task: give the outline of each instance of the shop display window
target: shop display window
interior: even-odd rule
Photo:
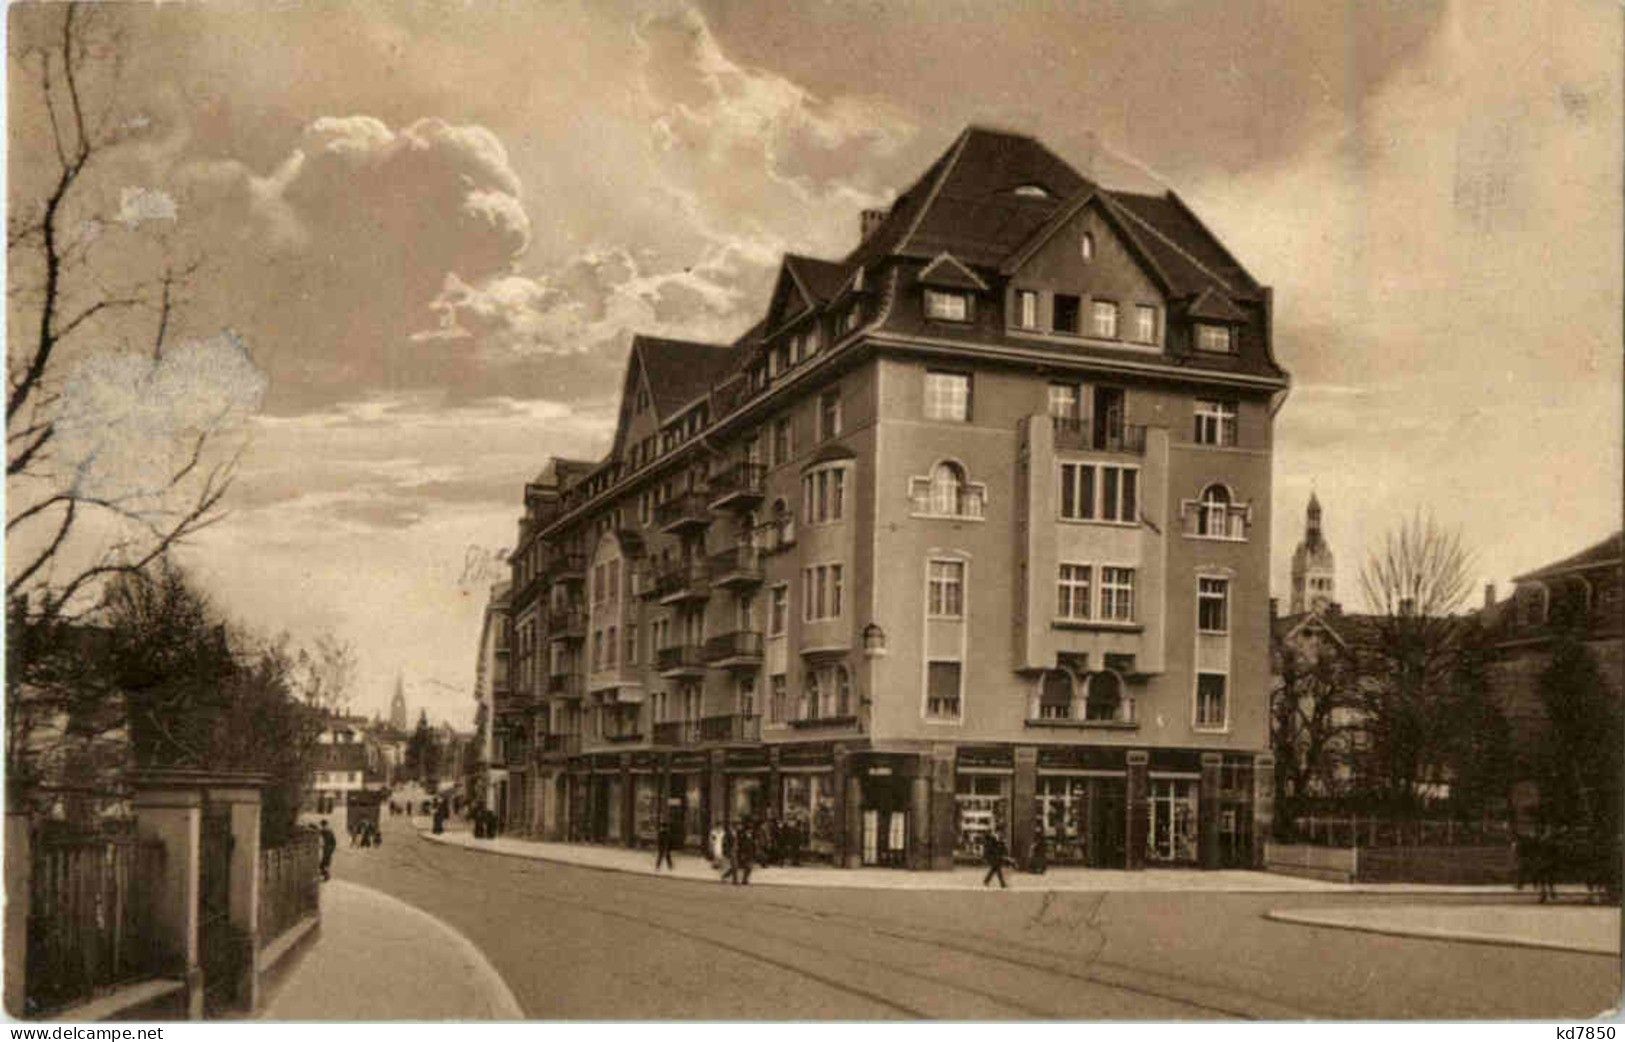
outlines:
[[[1009,844],[1010,777],[1006,775],[984,775],[960,774],[957,779],[955,795],[958,823],[955,857],[963,859],[981,859],[983,851],[983,839],[989,832],[997,832]]]
[[[1194,863],[1197,859],[1198,823],[1198,802],[1197,783],[1193,780],[1153,779],[1150,786],[1149,821],[1146,856],[1148,861],[1167,863]]]

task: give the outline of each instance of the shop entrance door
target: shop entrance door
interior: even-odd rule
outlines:
[[[1090,867],[1109,868],[1125,868],[1127,863],[1125,838],[1127,825],[1126,781],[1121,778],[1100,777],[1090,779],[1091,785],[1089,839],[1086,862]]]
[[[863,789],[862,837],[861,858],[863,865],[890,867],[903,867],[907,864],[908,824],[907,791],[905,780],[887,778],[864,778]]]
[[[1169,779],[1152,779],[1150,787],[1147,861],[1162,863],[1195,864],[1197,857],[1197,783],[1193,780]]]

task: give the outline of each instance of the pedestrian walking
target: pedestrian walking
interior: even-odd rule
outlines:
[[[673,840],[671,824],[669,820],[663,820],[657,823],[657,832],[656,836],[657,848],[657,857],[655,868],[659,870],[663,862],[670,869],[675,870],[672,854],[673,846]]]
[[[1003,871],[1008,859],[1007,850],[1003,841],[996,831],[989,831],[983,838],[983,848],[984,862],[989,866],[983,882],[984,887],[990,885],[992,879],[997,878],[1002,889],[1008,887]]]
[[[737,843],[737,835],[734,826],[725,826],[722,833],[720,845],[722,863],[726,866],[720,879],[725,882],[735,882],[737,874],[737,862],[735,856],[735,850]]]
[[[748,885],[755,853],[758,848],[757,831],[747,819],[734,842],[734,857],[732,870],[735,885]]]
[[[323,881],[330,880],[331,876],[330,870],[337,843],[336,837],[325,818],[320,821],[319,829],[321,844],[320,870]]]
[[[377,847],[381,847],[382,843],[382,832],[379,823],[371,823],[372,838],[373,846]]]

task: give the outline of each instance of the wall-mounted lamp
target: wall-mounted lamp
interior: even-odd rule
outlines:
[[[884,631],[878,624],[871,622],[862,630],[863,648],[865,656],[869,658],[883,657],[886,653],[886,636]]]

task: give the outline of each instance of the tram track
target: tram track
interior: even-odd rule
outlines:
[[[693,912],[652,904],[633,886],[619,892],[614,906],[583,898],[549,880],[538,862],[512,865],[525,885],[499,884],[494,888],[513,898],[547,900],[575,910],[653,929],[768,965],[913,1018],[937,1018],[944,1013],[894,997],[903,987],[887,993],[797,964],[763,946],[790,945],[797,953],[816,954],[897,977],[918,987],[943,989],[991,1006],[995,1018],[1089,1017],[1089,1011],[1050,1003],[1041,1005],[955,977],[985,978],[992,971],[1039,975],[1038,989],[1057,984],[1076,990],[1080,985],[1167,1004],[1194,1018],[1299,1018],[1323,1015],[1289,1007],[1259,995],[1237,996],[1232,988],[1100,959],[1096,950],[1082,967],[1064,965],[1058,952],[1001,939],[1002,950],[991,949],[982,935],[917,927],[843,913],[804,909],[778,901],[757,901],[753,910],[821,926],[836,924],[874,948],[900,945],[923,949],[923,956],[899,966],[899,960],[858,953],[856,944],[835,949],[755,915],[748,927],[728,925],[739,916],[740,905],[727,897],[704,895],[705,883],[661,881],[662,886],[683,885],[707,905]],[[423,849],[408,846],[413,866],[446,880],[465,883],[466,879],[427,856]],[[966,961],[956,977],[922,972],[914,966],[942,965],[944,951]],[[1225,1001],[1238,996],[1246,1002]]]

